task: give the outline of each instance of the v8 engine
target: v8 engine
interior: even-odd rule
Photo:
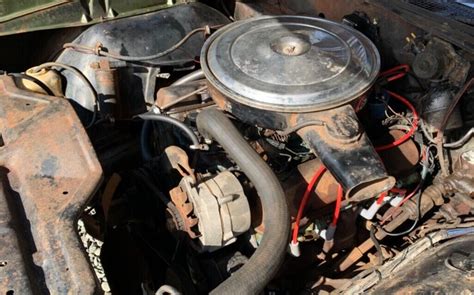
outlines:
[[[169,8],[105,21],[81,29],[52,31],[42,50],[53,56],[19,70],[6,69],[0,77],[0,158],[3,168],[6,221],[5,231],[21,235],[27,227],[33,247],[24,244],[21,238],[8,240],[0,251],[0,266],[7,270],[0,286],[19,293],[206,294],[333,294],[435,292],[465,294],[474,290],[472,271],[474,220],[474,112],[472,63],[474,59],[472,22],[460,18],[438,26],[429,13],[419,14],[422,1],[335,1],[267,1],[168,2]],[[474,7],[453,2],[452,6],[440,4],[456,16],[456,8],[474,17]],[[6,269],[11,265],[24,265],[16,272]],[[18,284],[26,277],[32,283]],[[107,17],[115,17],[111,7]]]

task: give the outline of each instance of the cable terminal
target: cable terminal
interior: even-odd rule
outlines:
[[[289,251],[291,255],[295,257],[299,257],[301,254],[299,246],[299,242],[294,243],[292,240],[289,245]]]

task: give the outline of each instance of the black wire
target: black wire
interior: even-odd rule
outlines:
[[[7,74],[14,77],[28,80],[36,84],[44,90],[47,94],[51,96],[55,96],[52,90],[45,84],[40,80],[32,76],[27,75],[22,73],[11,73]]]
[[[220,0],[220,4],[224,12],[228,18],[232,21],[234,21],[233,15],[228,8],[225,2],[225,0]]]
[[[195,133],[187,125],[176,119],[160,114],[151,113],[149,112],[150,113],[146,113],[136,116],[144,120],[149,120],[162,122],[171,124],[179,129],[189,138],[192,143],[192,148],[197,149],[201,147],[199,140]]]
[[[133,171],[133,174],[137,177],[152,191],[165,206],[171,209],[176,209],[170,199],[167,198],[162,192],[154,183],[150,181],[148,176],[141,170],[136,170],[138,171]]]
[[[420,220],[422,216],[421,211],[421,199],[423,195],[423,186],[424,186],[427,175],[429,172],[429,156],[430,158],[429,151],[431,146],[428,146],[427,149],[426,153],[428,154],[426,158],[427,163],[422,163],[423,171],[422,169],[421,176],[421,181],[419,187],[420,187],[415,198],[416,198],[417,214],[416,218],[410,228],[402,232],[396,233],[388,232],[384,230],[382,226],[379,227],[379,230],[385,234],[385,235],[395,237],[403,236],[410,233],[410,232],[414,230]]]
[[[85,129],[89,129],[90,128],[96,123],[98,112],[98,106],[96,105],[92,106],[94,107],[92,116],[91,120],[87,126],[85,126]]]
[[[288,135],[301,129],[305,127],[314,126],[324,126],[325,124],[325,122],[320,120],[308,120],[310,121],[305,121],[298,124],[294,126],[278,132],[278,134],[283,135]]]
[[[42,69],[48,68],[52,68],[54,67],[69,71],[72,74],[84,84],[92,94],[94,102],[94,107],[92,119],[89,124],[84,128],[88,129],[94,125],[97,118],[98,112],[98,106],[99,102],[96,90],[92,84],[84,74],[76,68],[72,66],[65,64],[57,62],[47,62],[36,67],[32,68],[33,72],[38,72]]]
[[[383,264],[384,260],[382,249],[380,244],[375,235],[375,226],[373,223],[370,228],[370,237],[377,251],[378,260],[378,264],[379,266]]]
[[[22,73],[11,73],[7,75],[9,75],[14,77],[28,80],[36,84],[44,90],[47,94],[51,96],[56,96],[55,95],[51,89],[45,84],[40,80],[32,76],[27,75]],[[85,126],[85,129],[89,129],[91,127],[95,124],[97,119],[98,111],[97,105],[94,105],[93,115],[91,120],[87,126]]]
[[[422,181],[420,188],[420,189],[416,196],[417,208],[417,216],[412,226],[408,229],[402,232],[396,233],[389,232],[385,231],[382,227],[379,228],[385,235],[395,237],[403,236],[410,233],[410,232],[414,230],[418,223],[421,217],[421,203],[422,191],[421,187],[423,186],[423,182]]]
[[[98,47],[93,47],[79,44],[71,43],[66,43],[62,46],[65,48],[70,48],[81,53],[94,54],[99,56],[103,56],[119,60],[132,62],[153,60],[167,55],[183,45],[189,39],[194,35],[200,32],[206,33],[209,27],[202,27],[193,30],[189,32],[179,41],[175,44],[169,48],[161,52],[152,55],[144,56],[126,56],[112,53],[102,50],[100,46]],[[212,27],[215,28],[215,26]]]

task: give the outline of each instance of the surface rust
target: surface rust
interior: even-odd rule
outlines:
[[[412,173],[420,159],[420,153],[418,148],[415,142],[410,138],[410,139],[395,147],[394,148],[379,152],[379,154],[389,174],[394,176],[401,177],[406,176]],[[393,142],[398,139],[402,137],[405,133],[400,130],[389,130],[389,138],[388,142]]]
[[[293,123],[300,124],[303,122],[317,119],[324,122],[324,126],[309,126],[301,128],[296,132],[302,139],[306,141],[318,157],[321,158],[328,169],[343,186],[345,191],[345,198],[357,202],[377,195],[382,192],[391,188],[395,183],[395,179],[387,174],[382,162],[360,124],[357,120],[353,107],[349,105],[345,105],[334,109],[311,113],[301,113],[298,118],[291,117]]]
[[[192,203],[188,198],[185,192],[179,186],[169,191],[172,202],[175,204],[180,218],[174,218],[173,222],[175,223],[176,230],[181,230],[186,232],[192,240],[200,236],[195,232],[194,227],[198,224],[198,219],[194,216],[193,211],[194,207]]]
[[[450,176],[443,180],[445,184],[448,191],[453,192],[453,191],[462,193],[470,197],[474,197],[474,176],[472,172],[474,169],[474,160],[471,158],[473,153],[471,149],[471,151],[467,152],[460,156],[458,160],[455,165],[455,170]]]
[[[322,164],[319,159],[313,159],[297,166],[297,170],[287,179],[285,181],[283,185],[288,201],[291,216],[296,216],[299,204],[308,184],[316,171],[317,171]],[[326,171],[319,179],[311,193],[307,206],[310,210],[316,210],[332,204],[336,201],[337,193],[338,183],[329,171]]]
[[[4,144],[0,149],[0,162],[7,171],[3,180],[3,199],[0,198],[0,205],[7,214],[0,214],[0,246],[10,245],[7,236],[12,242],[19,241],[20,248],[0,247],[0,260],[9,260],[8,265],[21,265],[23,268],[7,268],[0,270],[0,290],[13,290],[15,294],[42,293],[58,294],[62,293],[79,294],[89,294],[95,291],[95,280],[76,230],[76,221],[86,201],[95,191],[101,179],[102,171],[87,135],[69,102],[62,98],[53,97],[18,89],[11,78],[7,76],[0,76],[0,130]],[[28,239],[28,243],[20,242]]]
[[[173,85],[168,87],[164,87],[159,89],[156,96],[156,100],[155,104],[161,108],[166,105],[173,102],[181,97],[185,96],[194,91],[202,87],[207,85],[206,80],[199,80],[195,81],[189,82],[183,85]],[[189,96],[186,100],[182,102],[187,102],[199,99],[199,94]]]
[[[196,176],[193,170],[189,164],[189,158],[187,154],[184,150],[177,146],[173,145],[165,148],[164,153],[167,161],[167,165],[174,169],[178,171],[182,177],[188,176],[192,178],[194,184],[196,181]]]

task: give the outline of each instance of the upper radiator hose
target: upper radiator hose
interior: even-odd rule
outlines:
[[[257,249],[246,264],[230,277],[213,290],[210,294],[258,294],[275,275],[284,259],[286,249],[288,241],[290,226],[290,220],[285,195],[279,181],[271,169],[249,145],[227,117],[220,111],[216,109],[208,109],[200,112],[197,118],[198,130],[205,136],[216,140],[237,164],[254,185],[261,200],[263,211],[263,219],[265,230],[262,241]]]

